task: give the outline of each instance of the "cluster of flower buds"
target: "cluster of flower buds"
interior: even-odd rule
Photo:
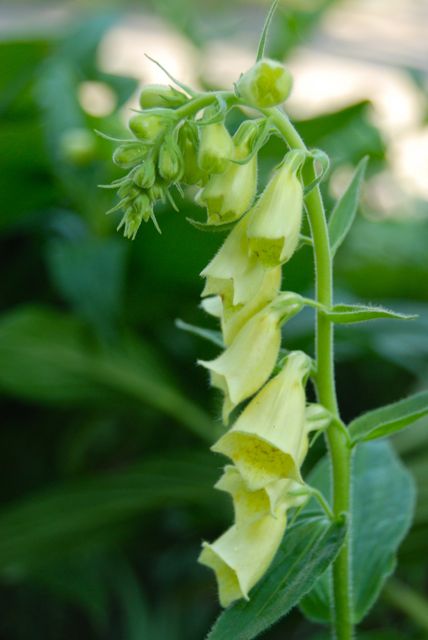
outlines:
[[[236,523],[214,543],[204,543],[199,561],[214,570],[218,584],[220,603],[225,606],[242,597],[247,598],[249,591],[265,572],[273,559],[286,529],[287,510],[302,503],[305,490],[300,468],[307,452],[309,431],[325,428],[330,418],[320,405],[306,405],[305,384],[311,370],[311,359],[301,351],[291,352],[282,360],[277,373],[271,378],[277,364],[281,345],[281,326],[302,308],[301,298],[290,292],[281,292],[281,265],[291,258],[298,245],[303,205],[303,188],[298,174],[305,157],[301,152],[289,152],[254,205],[241,217],[214,258],[202,272],[206,282],[203,292],[205,310],[220,319],[225,346],[223,353],[213,361],[199,361],[210,373],[211,384],[223,392],[223,421],[228,424],[230,413],[243,401],[250,400],[231,428],[213,445],[212,450],[229,458],[233,464],[227,466],[216,487],[232,495]]]
[[[142,220],[154,220],[153,205],[156,200],[168,196],[170,186],[184,184],[200,186],[195,200],[207,209],[207,226],[234,225],[218,252],[202,272],[205,284],[202,294],[204,310],[220,320],[225,349],[215,360],[199,362],[209,371],[211,384],[223,393],[223,421],[227,425],[231,414],[243,401],[249,401],[233,425],[212,448],[232,461],[215,487],[232,495],[235,515],[234,525],[214,543],[204,543],[199,561],[215,570],[221,604],[225,606],[237,599],[244,597],[265,572],[274,556],[285,532],[288,510],[301,504],[305,490],[300,469],[307,452],[309,431],[326,428],[330,418],[322,406],[306,404],[305,386],[313,361],[301,351],[290,352],[285,358],[280,355],[282,325],[303,307],[302,298],[294,293],[281,291],[282,265],[290,259],[298,246],[303,213],[303,187],[300,175],[306,154],[297,150],[288,152],[263,191],[257,199],[257,152],[265,140],[269,122],[263,110],[284,101],[292,84],[288,72],[278,63],[263,59],[241,77],[236,86],[236,100],[262,110],[263,118],[244,121],[232,137],[226,127],[220,98],[204,104],[204,111],[189,108],[192,98],[170,87],[149,86],[142,91],[140,102],[143,111],[131,117],[129,125],[136,139],[123,144],[115,151],[114,161],[130,173],[116,184],[125,214],[119,226],[125,226],[125,236],[133,238]]]

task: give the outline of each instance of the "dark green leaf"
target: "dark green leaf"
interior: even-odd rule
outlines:
[[[211,342],[217,346],[224,348],[224,344],[221,332],[204,328],[184,322],[180,319],[176,319],[176,325],[178,328]]]
[[[354,443],[385,437],[411,424],[428,413],[428,391],[424,391],[386,406],[379,408],[362,415],[350,423],[349,428],[350,434]]]
[[[123,472],[111,473],[70,483],[32,496],[19,504],[4,509],[0,514],[0,571],[15,573],[64,556],[68,553],[81,549],[97,535],[108,534],[110,528],[128,523],[148,510],[169,505],[205,504],[217,498],[217,493],[212,491],[212,485],[218,475],[218,465],[213,456],[208,453],[174,451],[173,455],[166,455],[146,461]]]
[[[318,577],[326,570],[337,554],[344,540],[346,530],[345,521],[332,523],[323,517],[303,518],[287,530],[282,543],[271,567],[265,576],[251,592],[249,601],[239,601],[221,614],[208,636],[208,640],[251,640],[273,624],[288,612],[312,586]]]
[[[41,308],[27,307],[4,315],[0,323],[0,389],[12,395],[29,399],[37,402],[69,406],[94,404],[106,406],[115,394],[149,405],[169,415],[201,437],[211,441],[215,437],[210,418],[182,394],[155,352],[146,343],[129,337],[113,348],[102,348],[85,325],[69,316]]]
[[[356,623],[362,620],[376,600],[386,579],[394,571],[397,549],[408,530],[412,520],[415,500],[415,492],[413,479],[397,457],[389,443],[385,441],[365,443],[356,448],[353,461],[352,480],[353,493],[350,536],[352,556],[352,586],[354,617]],[[330,578],[326,573],[317,583],[314,589],[303,599],[301,606],[307,616],[321,622],[330,622]],[[328,462],[325,458],[308,477],[308,483],[322,491],[327,497],[330,493],[330,471]],[[317,506],[311,503],[308,507],[312,511]]]
[[[194,227],[200,231],[220,233],[218,232],[227,232],[231,230],[235,225],[235,223],[228,223],[217,225],[210,224],[201,222],[197,220],[187,217],[186,220]]]
[[[331,310],[325,314],[334,322],[341,324],[346,324],[364,322],[375,319],[390,319],[411,320],[418,317],[415,315],[408,315],[390,310],[379,306],[373,306],[345,304],[339,304],[333,306]]]
[[[334,208],[328,223],[329,233],[332,255],[334,256],[337,250],[342,243],[349,231],[355,218],[358,206],[360,190],[363,181],[368,159],[366,157],[361,160],[356,169],[353,177],[347,188]]]
[[[47,256],[51,278],[61,294],[82,318],[90,323],[104,336],[113,334],[120,312],[125,271],[125,261],[128,249],[128,245],[118,238],[106,239],[99,239],[88,237],[75,242],[71,242],[64,239],[57,239],[48,246]]]

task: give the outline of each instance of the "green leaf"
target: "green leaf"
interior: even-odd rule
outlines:
[[[172,417],[205,440],[212,441],[215,436],[211,419],[182,393],[155,351],[140,339],[125,337],[114,347],[101,346],[84,324],[69,316],[43,308],[25,307],[3,316],[0,322],[0,390],[9,394],[42,403],[64,406],[86,405],[111,406],[119,397],[134,401],[137,408],[139,403],[150,406]]]
[[[358,206],[360,190],[363,181],[368,159],[366,157],[361,160],[356,169],[354,175],[345,192],[335,206],[330,217],[328,226],[332,255],[334,256],[337,250],[342,243],[349,231],[355,218]]]
[[[301,519],[287,530],[278,552],[271,567],[265,576],[251,591],[249,601],[239,601],[221,614],[208,636],[207,640],[251,640],[273,624],[288,612],[312,586],[318,577],[326,570],[337,554],[345,538],[346,528],[344,519],[333,523],[323,517]]]
[[[404,399],[368,412],[352,421],[349,426],[349,430],[353,443],[357,444],[358,442],[371,440],[388,436],[402,429],[411,424],[420,418],[428,414],[428,391],[424,391]]]
[[[350,530],[352,570],[353,617],[356,624],[363,619],[376,600],[387,578],[394,570],[397,550],[410,526],[413,516],[415,497],[414,483],[412,477],[395,454],[390,444],[386,442],[363,443],[355,450],[352,473],[352,512],[350,522]],[[330,621],[330,579],[328,574],[324,574],[315,587],[301,602],[301,608],[308,617],[317,621],[326,623]],[[323,492],[326,496],[330,495],[330,470],[328,460],[324,458],[308,477],[308,483]],[[318,509],[317,505],[311,501],[307,508],[311,510]]]
[[[180,329],[204,339],[224,349],[224,344],[221,332],[213,330],[208,329],[187,323],[180,319],[177,319],[175,325]]]
[[[65,299],[80,316],[91,324],[104,336],[111,336],[114,331],[120,313],[125,273],[125,268],[128,245],[117,238],[99,239],[92,237],[78,238],[76,242],[58,238],[48,245],[47,256],[50,274],[54,284]]]
[[[339,304],[333,306],[331,310],[326,312],[329,319],[338,324],[346,324],[364,322],[375,319],[388,319],[411,320],[417,318],[417,315],[408,315],[390,310],[379,306],[354,305],[350,304]]]
[[[91,544],[94,539],[108,537],[118,526],[122,528],[149,510],[172,505],[211,504],[218,498],[211,488],[218,474],[218,464],[210,453],[174,451],[173,454],[151,459],[120,472],[108,473],[59,486],[52,490],[40,492],[16,505],[9,506],[0,512],[0,571],[16,574],[49,562],[54,562]]]

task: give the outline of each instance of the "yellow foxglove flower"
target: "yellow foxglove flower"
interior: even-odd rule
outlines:
[[[282,275],[281,268],[277,268],[266,270],[259,288],[251,298],[244,305],[237,308],[225,305],[221,318],[222,320],[222,330],[224,338],[224,342],[226,346],[230,345],[240,330],[251,317],[276,298],[280,288]]]
[[[289,260],[297,248],[302,220],[303,202],[303,188],[297,172],[304,160],[304,154],[298,150],[288,153],[284,162],[271,179],[266,188],[249,214],[248,235],[250,253],[256,256],[265,267],[273,267]]]
[[[227,299],[224,305],[222,299],[219,295],[206,298],[202,301],[201,306],[206,313],[221,320],[221,324],[224,341],[226,346],[230,345],[239,331],[249,319],[270,302],[274,300],[279,292],[281,281],[281,267],[265,271],[260,288],[252,298],[245,304],[234,307]]]
[[[281,317],[280,312],[268,305],[249,320],[238,333],[230,346],[218,357],[211,361],[198,361],[205,367],[210,370],[211,384],[224,392],[223,419],[227,421],[229,414],[240,402],[254,394],[266,381],[270,375],[275,365],[279,351],[281,339],[280,321]]]
[[[297,351],[290,354],[282,371],[270,381],[246,407],[229,432],[222,437],[211,449],[230,457],[239,470],[249,489],[254,490],[263,488],[275,480],[286,478],[301,482],[300,466],[307,452],[308,442],[306,423],[306,406],[304,385],[311,366],[311,359],[302,352]]]
[[[226,305],[231,305],[235,306],[244,304],[254,296],[262,284],[266,270],[255,256],[249,257],[248,252],[248,240],[247,236],[248,216],[244,216],[234,227],[217,253],[200,275],[206,279],[206,284],[201,296],[220,295]]]
[[[217,578],[220,604],[225,608],[234,601],[241,598],[248,598],[248,592],[266,572],[270,565],[282,539],[286,526],[286,515],[285,511],[277,517],[267,515],[244,526],[239,527],[234,525],[215,541],[211,544],[204,542],[202,551],[198,559],[200,563],[213,569]]]
[[[251,206],[255,198],[257,187],[257,154],[244,164],[230,163],[224,173],[211,176],[207,183],[197,196],[198,203],[207,207],[208,216],[207,220],[208,224],[216,225],[231,222],[240,218]],[[234,136],[234,143],[233,160],[243,160],[250,154],[250,142],[258,129],[257,122],[247,121],[242,124]],[[241,141],[238,145],[235,140]]]
[[[282,479],[273,482],[262,489],[251,491],[246,484],[237,467],[230,465],[226,465],[224,472],[214,487],[229,493],[233,501],[235,520],[236,527],[244,526],[269,514],[276,518],[284,511],[292,507],[297,506],[305,502],[307,498],[303,496],[295,496],[290,493],[303,486],[290,479]]]

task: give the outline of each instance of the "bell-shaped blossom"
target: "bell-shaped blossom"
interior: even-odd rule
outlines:
[[[311,359],[302,352],[293,352],[287,357],[285,365],[280,373],[267,383],[257,396],[248,404],[231,429],[215,443],[212,449],[229,457],[239,470],[249,489],[253,490],[260,489],[281,478],[286,478],[301,482],[300,466],[307,452],[308,444],[305,392],[304,385],[311,366]]]
[[[210,179],[197,196],[198,203],[207,207],[207,224],[217,225],[232,222],[240,218],[252,206],[257,190],[257,157],[255,153],[248,161],[243,164],[235,162],[231,162],[223,174],[212,174]],[[233,161],[244,161],[250,154],[252,141],[258,130],[257,121],[245,121],[240,127],[234,137]]]
[[[279,292],[281,284],[282,273],[280,267],[266,270],[261,283],[258,289],[252,297],[242,306],[236,307],[224,305],[221,317],[221,323],[224,340],[225,345],[230,345],[244,325],[260,310],[275,299]]]
[[[250,253],[258,258],[265,267],[274,267],[289,260],[297,248],[302,220],[303,202],[303,188],[297,172],[304,160],[304,156],[299,150],[287,154],[286,159],[274,175],[249,214],[248,233]]]
[[[236,306],[247,303],[256,293],[262,284],[266,269],[262,265],[256,256],[248,256],[249,249],[247,235],[248,217],[244,216],[234,227],[217,253],[200,275],[206,279],[206,284],[201,296],[220,295],[226,305]]]
[[[267,515],[244,526],[239,527],[235,524],[211,544],[204,542],[202,551],[198,559],[200,563],[214,570],[218,586],[220,604],[224,607],[241,598],[248,599],[249,591],[265,573],[269,567],[281,542],[286,526],[286,513],[284,512],[277,517]]]
[[[262,489],[250,490],[237,467],[232,465],[226,465],[223,474],[215,485],[216,488],[230,494],[233,500],[235,523],[238,527],[244,526],[269,514],[276,518],[284,511],[292,507],[298,506],[306,501],[306,496],[297,496],[292,493],[302,488],[301,484],[289,479],[282,479],[274,481]]]
[[[236,599],[248,598],[248,592],[266,572],[281,542],[286,527],[287,517],[287,509],[302,504],[306,497],[291,495],[298,485],[290,480],[279,480],[267,488],[253,491],[249,490],[238,469],[228,465],[215,487],[230,494],[233,501],[235,516],[235,524],[230,528],[212,544],[203,543],[203,549],[198,561],[214,570],[218,585],[221,606],[227,606]]]
[[[223,419],[227,421],[229,414],[239,403],[257,392],[269,377],[275,365],[279,351],[281,339],[280,321],[281,313],[270,305],[268,305],[249,320],[238,333],[230,346],[218,357],[211,361],[198,361],[210,371],[211,384],[224,392]]]

